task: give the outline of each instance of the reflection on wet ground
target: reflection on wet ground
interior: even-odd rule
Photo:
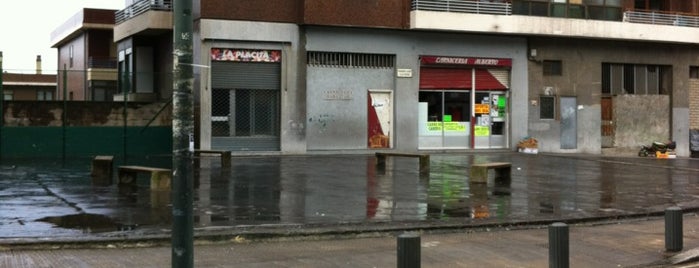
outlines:
[[[222,168],[218,158],[197,158],[195,162],[202,167],[195,171],[194,208],[195,227],[273,224],[318,224],[427,221],[457,223],[511,222],[608,216],[663,211],[667,206],[695,207],[699,202],[699,161],[684,159],[621,158],[573,155],[533,155],[506,152],[496,153],[432,154],[430,174],[420,176],[417,158],[388,157],[386,169],[376,170],[374,155],[334,155],[234,157],[231,168]],[[150,191],[148,177],[138,177],[138,187],[93,186],[90,177],[90,159],[80,159],[64,162],[13,160],[4,159],[0,169],[0,237],[74,236],[100,232],[117,232],[137,230],[168,230],[171,226],[170,191]],[[469,165],[483,162],[512,162],[512,176],[510,180],[495,179],[492,170],[487,184],[469,183]],[[171,166],[170,158],[163,157],[138,160],[136,164],[167,168]]]

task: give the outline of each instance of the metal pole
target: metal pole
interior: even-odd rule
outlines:
[[[568,227],[565,223],[557,222],[549,226],[549,268],[569,268],[569,231]]]
[[[173,5],[174,9],[173,64],[174,69],[173,90],[173,120],[172,124],[173,138],[173,176],[172,189],[173,211],[172,248],[172,267],[193,267],[193,180],[193,148],[189,147],[190,137],[193,133],[194,126],[193,121],[193,59],[192,55],[193,47],[193,37],[192,0],[174,0]]]
[[[2,51],[0,51],[0,159],[2,159],[2,141],[3,139],[2,130],[4,126],[4,109],[3,105],[4,99],[3,78],[4,74],[3,67],[3,58]]]
[[[420,236],[415,233],[405,233],[398,236],[397,241],[397,268],[419,268],[421,265],[421,259]]]
[[[683,247],[683,213],[680,207],[670,207],[665,210],[665,239],[666,251],[670,252],[674,252],[681,251]]]
[[[126,164],[128,163],[127,158],[127,143],[128,139],[127,136],[128,118],[127,120],[128,113],[127,108],[128,110],[128,93],[131,83],[131,79],[127,79],[132,75],[126,70],[130,69],[127,65],[123,69],[123,75],[120,76],[121,81],[119,84],[121,85],[123,100],[123,107],[122,116],[123,120],[122,139],[122,147],[123,163]]]
[[[65,164],[66,152],[66,136],[67,114],[67,69],[66,64],[64,64],[63,75],[63,110],[62,117],[63,115],[62,122],[62,159],[63,164]]]

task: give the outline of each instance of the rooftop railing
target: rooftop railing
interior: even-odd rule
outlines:
[[[172,9],[172,0],[143,0],[136,2],[122,10],[117,11],[115,14],[115,24],[117,25],[133,17],[135,17],[148,11],[152,10],[171,11]]]
[[[511,15],[512,11],[510,3],[504,1],[500,2],[485,2],[461,0],[412,0],[412,10],[438,11],[449,12],[480,14],[503,15]]]
[[[622,12],[621,7],[615,6],[581,5],[568,5],[556,3],[526,0],[496,0],[492,2],[488,1],[466,0],[413,0],[411,6],[412,10],[447,12],[478,14],[507,15],[543,16],[554,17],[562,17],[599,20],[620,21],[631,23],[637,23],[694,27],[699,27],[699,17],[694,14],[686,14],[644,10],[634,10]]]

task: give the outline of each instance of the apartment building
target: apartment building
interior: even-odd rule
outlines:
[[[303,153],[311,151],[443,150],[515,149],[518,141],[526,137],[537,138],[541,152],[601,153],[602,148],[631,148],[657,140],[676,140],[679,156],[689,156],[690,129],[699,111],[699,106],[691,103],[699,91],[699,52],[694,45],[699,36],[698,1],[662,0],[540,0],[486,1],[452,0],[336,0],[256,1],[194,0],[194,35],[196,140],[200,148],[288,153]],[[117,11],[113,37],[117,45],[119,78],[135,99],[144,96],[166,100],[172,93],[172,2],[167,0],[128,1],[124,10]]]
[[[3,100],[8,101],[18,100],[19,101],[34,101],[38,100],[43,101],[49,101],[54,100],[56,89],[56,74],[42,74],[42,67],[41,56],[37,54],[36,63],[36,70],[34,74],[20,73],[14,73],[4,72],[2,75],[2,82]]]
[[[117,90],[116,46],[113,40],[114,14],[116,10],[111,10],[84,8],[55,29],[51,34],[51,47],[57,49],[58,55],[58,88],[57,100],[63,100],[65,95],[65,100],[113,101]]]

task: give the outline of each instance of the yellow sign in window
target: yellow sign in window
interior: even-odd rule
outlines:
[[[475,113],[478,114],[489,114],[490,112],[490,105],[488,104],[475,104]]]
[[[490,134],[490,130],[488,126],[474,126],[474,136],[489,136]]]

